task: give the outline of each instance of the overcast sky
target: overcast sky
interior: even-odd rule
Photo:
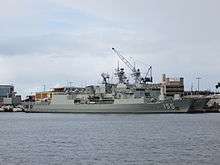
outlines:
[[[71,81],[73,85],[78,86],[101,83],[100,73],[104,72],[113,73],[116,66],[118,58],[110,48],[115,47],[120,50],[122,54],[130,60],[136,60],[136,64],[140,66],[144,72],[146,68],[143,64],[153,66],[155,82],[159,82],[163,72],[172,77],[184,77],[186,89],[190,89],[192,82],[197,88],[196,77],[201,77],[201,89],[214,89],[214,85],[220,80],[220,23],[219,19],[220,13],[220,0],[21,0],[17,1],[13,0],[1,0],[0,11],[0,84],[14,84],[18,93],[23,95],[42,90],[44,83],[48,89],[57,86],[66,85],[67,81]]]

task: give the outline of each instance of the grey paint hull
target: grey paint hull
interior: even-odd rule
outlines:
[[[204,112],[207,110],[205,109],[207,106],[207,104],[210,99],[211,98],[193,98],[193,102],[190,108],[189,112],[195,113],[198,112]]]
[[[47,105],[43,104],[37,104],[33,105],[33,107],[26,110],[26,112],[30,112],[34,113],[38,112],[43,113],[43,112],[48,113],[184,113],[188,112],[192,103],[192,100],[188,99],[189,100],[182,100],[171,102],[161,102],[155,103],[135,104],[77,104],[70,105],[66,104],[58,104],[54,105],[50,104]]]

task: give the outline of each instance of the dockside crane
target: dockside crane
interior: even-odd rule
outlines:
[[[135,66],[132,65],[125,57],[121,55],[119,51],[118,51],[114,48],[111,49],[118,55],[118,56],[121,60],[122,61],[126,64],[126,66],[130,68],[133,72],[136,71]]]
[[[151,65],[148,69],[146,74],[145,77],[142,78],[142,82],[146,84],[147,82],[151,82],[152,83],[153,82],[152,71],[152,67]]]
[[[135,83],[141,83],[142,79],[141,76],[140,69],[136,69],[135,66],[134,66],[122,55],[121,55],[119,51],[118,51],[114,48],[111,49],[117,54],[117,56],[121,59],[122,63],[123,61],[124,63],[132,72],[132,76],[134,77],[135,81]]]
[[[217,90],[219,87],[220,89],[220,82],[215,86]]]
[[[146,84],[148,82],[153,82],[152,71],[152,66],[149,67],[147,71],[147,72],[143,78],[141,75],[140,69],[136,69],[136,67],[131,64],[123,55],[121,55],[119,51],[118,51],[114,48],[112,48],[112,49],[126,66],[132,71],[132,75],[134,78],[135,79],[135,83],[142,83]]]

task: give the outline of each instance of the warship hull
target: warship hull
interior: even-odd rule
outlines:
[[[201,97],[197,96],[193,96],[191,97],[187,97],[193,100],[192,103],[192,104],[189,110],[190,113],[200,113],[205,112],[207,111],[208,103],[210,100],[210,98],[208,97]]]
[[[33,105],[27,109],[26,108],[26,112],[35,113],[113,113],[111,114],[118,113],[133,113],[137,114],[158,113],[188,113],[192,104],[192,100],[190,99],[186,99],[188,100],[178,100],[170,102],[160,102],[152,103],[132,104],[50,104],[46,103],[36,104]]]
[[[195,99],[193,102],[193,103],[190,108],[190,111],[189,112],[193,113],[197,113],[206,112],[205,106],[206,108],[208,101],[211,99],[207,98],[198,98],[200,99]]]

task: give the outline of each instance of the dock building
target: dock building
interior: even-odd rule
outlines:
[[[12,85],[0,85],[0,105],[17,105],[21,103],[21,97],[20,95],[16,95],[16,92],[14,90],[14,86]]]
[[[162,92],[164,95],[170,97],[168,96],[174,97],[176,95],[182,96],[184,93],[184,78],[180,77],[182,78],[167,78],[165,74],[163,74],[162,77],[161,88]]]

